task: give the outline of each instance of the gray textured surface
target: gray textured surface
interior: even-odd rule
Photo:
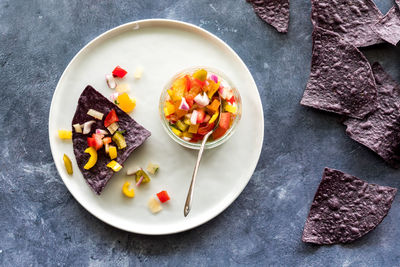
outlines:
[[[287,35],[280,34],[257,17],[246,0],[226,1],[126,1],[60,1],[12,1],[0,0],[0,79],[1,83],[0,128],[0,266],[41,266],[46,265],[105,266],[146,264],[151,265],[230,265],[369,266],[394,265],[400,263],[400,197],[396,198],[389,214],[377,229],[352,244],[319,247],[302,243],[301,236],[308,210],[325,166],[336,168],[371,182],[400,188],[400,170],[391,169],[377,155],[348,138],[338,117],[300,106],[299,102],[309,75],[311,56],[311,41],[310,2],[306,0],[293,0],[291,4],[291,24]],[[170,236],[152,237],[130,234],[113,228],[96,219],[81,207],[67,191],[56,171],[48,144],[47,121],[51,98],[57,82],[67,64],[83,45],[104,31],[126,22],[145,18],[166,18],[182,20],[201,26],[225,40],[242,58],[250,69],[258,85],[265,111],[265,140],[261,158],[252,179],[242,194],[225,212],[207,224],[187,232]],[[400,49],[389,45],[380,45],[364,50],[370,60],[379,60],[387,71],[400,83]],[[378,5],[385,13],[392,4],[392,0],[379,0]]]

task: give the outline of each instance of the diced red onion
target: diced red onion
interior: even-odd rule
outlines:
[[[180,104],[179,109],[188,111],[190,108],[184,97],[183,96]]]
[[[96,122],[93,120],[89,121],[88,121],[83,124],[83,134],[88,134],[90,133],[92,124]]]
[[[208,94],[202,93],[204,94],[198,94],[194,99],[194,100],[199,106],[203,107],[209,104],[210,101],[207,95]]]
[[[210,77],[210,79],[214,81],[216,83],[218,83],[218,78],[215,74],[211,74]]]
[[[73,126],[75,130],[76,133],[82,133],[82,128],[80,124],[74,124]]]
[[[192,139],[189,137],[186,136],[182,137],[185,141],[190,141]]]
[[[144,178],[144,176],[141,176],[139,180],[136,184],[137,187],[139,187],[142,182]]]
[[[198,112],[197,110],[193,110],[190,120],[191,122],[191,124],[196,125],[197,123]]]
[[[107,84],[110,89],[115,89],[117,85],[114,78],[112,74],[106,74],[105,77]]]
[[[102,129],[96,129],[95,133],[97,134],[106,135],[108,134],[108,132]]]

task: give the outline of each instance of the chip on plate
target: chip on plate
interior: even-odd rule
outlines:
[[[383,18],[377,22],[374,26],[374,30],[380,37],[381,38],[391,44],[396,46],[397,44],[400,40],[400,1],[397,1],[397,6],[393,6]]]
[[[400,163],[400,153],[399,149],[400,145],[400,85],[387,74],[379,63],[374,63],[372,67],[378,90],[377,109],[363,120],[353,119],[347,119],[344,123],[347,127],[346,132],[352,139],[368,147],[379,155],[393,167],[398,167]]]
[[[388,213],[397,191],[397,189],[385,186],[370,184],[354,176],[329,168],[325,168],[322,179],[313,200],[303,233],[302,238],[304,242],[319,244],[327,244],[346,243],[354,241],[377,227]]]
[[[362,118],[375,109],[375,103],[377,95],[377,90],[370,64],[362,53],[354,46],[347,42],[336,33],[315,27],[313,34],[313,42],[312,63],[310,77],[300,104],[307,106],[355,118]]]
[[[285,33],[288,32],[289,20],[289,0],[247,0],[247,2],[251,3],[253,7],[256,14],[263,20],[275,28],[279,32]]]
[[[123,134],[126,144],[125,148],[117,151],[117,156],[114,160],[122,165],[133,151],[143,143],[151,134],[150,132],[140,125],[127,114],[97,91],[92,87],[89,84],[82,93],[78,101],[78,105],[75,114],[73,118],[72,125],[77,124],[82,124],[93,119],[96,122],[91,126],[91,130],[89,134],[77,133],[74,129],[72,139],[74,152],[78,166],[89,186],[99,195],[115,172],[112,169],[106,166],[111,160],[109,156],[105,152],[104,147],[96,151],[98,155],[96,164],[91,168],[87,170],[83,168],[90,158],[89,154],[84,152],[88,145],[87,138],[92,136],[96,129],[107,130],[104,125],[104,119],[111,110],[114,109],[119,120],[118,123],[120,131],[124,131]],[[89,109],[93,109],[104,114],[103,120],[97,120],[87,114]]]
[[[372,0],[312,0],[312,21],[315,27],[318,27],[338,33],[346,41],[357,47],[364,47],[384,42],[373,29],[373,27],[383,16],[383,15]]]

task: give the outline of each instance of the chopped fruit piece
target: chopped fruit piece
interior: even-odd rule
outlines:
[[[186,138],[190,140],[193,136],[193,134],[188,132],[183,132],[183,137]]]
[[[126,143],[124,136],[119,132],[118,131],[113,135],[112,140],[117,144],[118,148],[118,149],[122,149],[126,147],[127,146]]]
[[[172,103],[168,102],[166,102],[165,105],[164,110],[165,116],[168,116],[174,113],[175,111],[175,107]]]
[[[107,127],[111,125],[113,123],[119,121],[118,117],[115,110],[113,108],[108,114],[106,117],[104,122],[104,126]]]
[[[125,182],[122,188],[122,190],[123,194],[127,197],[132,198],[135,196],[135,193],[133,188],[130,188],[130,182],[126,181],[128,182]]]
[[[111,144],[108,149],[108,152],[111,160],[117,158],[117,148],[115,146],[111,146]]]
[[[225,110],[226,111],[227,111],[233,114],[236,114],[237,110],[237,107],[235,105],[225,104],[224,108]]]
[[[154,175],[158,170],[159,169],[159,165],[157,164],[149,163],[147,167],[147,170],[149,173]]]
[[[227,130],[223,128],[219,127],[218,126],[212,134],[213,139],[215,140],[221,137],[225,134]]]
[[[228,112],[224,112],[222,113],[221,114],[220,120],[219,122],[219,126],[224,129],[227,130],[229,128],[231,119],[231,114]]]
[[[150,199],[148,203],[148,207],[150,211],[154,214],[160,212],[162,209],[161,204],[153,197],[151,198]]]
[[[64,153],[63,158],[64,164],[67,172],[70,176],[71,175],[73,174],[73,170],[72,163],[68,156],[65,154]]]
[[[90,156],[89,160],[88,161],[84,167],[84,169],[88,170],[89,169],[93,167],[96,164],[97,160],[97,151],[92,147],[88,147],[84,152],[84,153],[88,153]]]
[[[191,80],[189,76],[187,75],[185,76],[186,82],[186,91],[190,91],[191,87]]]
[[[182,132],[174,127],[173,126],[169,127],[171,128],[172,132],[176,135],[180,137],[182,134]]]
[[[87,113],[89,115],[95,118],[95,119],[102,120],[102,119],[104,115],[104,114],[93,109],[89,109]]]
[[[180,101],[181,99],[184,95],[186,87],[186,80],[183,76],[183,78],[179,78],[176,80],[175,81],[172,86],[173,92],[172,96],[171,97],[173,101]]]
[[[186,130],[189,126],[181,121],[177,121],[176,124],[176,125],[179,129],[180,130],[183,132],[186,131]]]
[[[211,99],[213,95],[217,92],[220,86],[220,82],[216,83],[215,84],[212,80],[211,82],[212,86],[207,93],[209,98]]]
[[[218,117],[219,113],[218,110],[217,112],[213,114],[213,115],[209,121],[208,123],[210,124],[215,122]]]
[[[107,164],[107,167],[111,168],[114,172],[117,172],[121,170],[122,168],[122,166],[117,162],[113,160]]]
[[[197,70],[193,75],[193,78],[197,79],[201,81],[205,81],[207,77],[207,71],[203,69],[199,69],[201,70]]]
[[[195,133],[193,134],[197,133],[199,126],[199,124],[195,124],[197,125],[190,125],[189,129],[188,130],[189,133]]]
[[[130,86],[128,84],[124,83],[117,85],[116,89],[115,90],[120,94],[126,93],[130,91]],[[118,99],[117,102],[119,102]]]
[[[143,68],[139,66],[139,67],[136,68],[134,72],[134,78],[136,79],[140,79],[142,76],[143,72]]]
[[[214,99],[211,104],[207,106],[207,109],[213,113],[217,112],[219,110],[220,102],[218,99]]]
[[[58,135],[60,139],[72,139],[72,131],[64,130],[58,130]]]
[[[107,127],[108,131],[111,133],[109,134],[113,134],[118,130],[119,126],[117,122],[115,122],[113,123]]]
[[[170,198],[167,192],[168,191],[163,190],[165,191],[162,191],[158,193],[157,192],[157,197],[158,197],[161,203],[165,203],[166,201],[170,200]]]
[[[127,73],[127,71],[126,71],[119,66],[117,66],[113,71],[112,73],[114,77],[123,78]]]

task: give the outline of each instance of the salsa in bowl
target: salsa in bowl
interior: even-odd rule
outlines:
[[[205,148],[213,148],[227,141],[234,131],[241,117],[241,99],[238,90],[227,77],[221,71],[207,67],[192,67],[184,70],[173,76],[164,87],[160,98],[159,111],[163,126],[166,131],[171,138],[178,143],[186,147],[194,149],[199,149],[204,136],[215,128],[214,132],[210,136],[205,144]]]

